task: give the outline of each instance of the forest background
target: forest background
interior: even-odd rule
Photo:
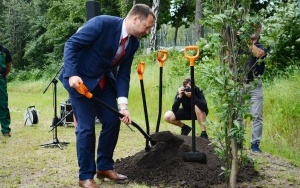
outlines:
[[[64,43],[86,20],[86,12],[85,7],[86,1],[82,0],[63,0],[65,1],[53,0],[46,1],[38,0],[2,0],[0,3],[0,43],[6,46],[12,54],[14,62],[14,68],[9,79],[22,80],[48,78],[52,76],[59,68],[62,63],[62,58]],[[269,74],[283,74],[294,65],[299,65],[299,59],[300,55],[299,51],[300,45],[298,40],[300,27],[298,8],[296,0],[285,1],[277,0],[268,1],[264,0],[253,0],[250,8],[256,15],[251,16],[261,16],[263,11],[263,20],[264,30],[262,39],[265,44],[271,46],[272,52],[267,61],[271,62],[267,68]],[[191,45],[195,45],[200,39],[207,40],[209,35],[219,33],[211,26],[203,27],[199,29],[200,21],[194,16],[199,15],[204,18],[211,14],[209,5],[216,6],[223,1],[209,0],[204,1],[200,0],[160,0],[159,13],[157,23],[155,50],[159,48],[176,48],[183,49],[182,46]],[[148,0],[120,0],[116,1],[100,0],[100,14],[106,14],[124,17],[134,3],[145,3],[152,6],[154,1]],[[210,38],[209,45],[202,49],[201,57],[205,59],[207,57],[205,53],[212,53],[217,43]],[[141,44],[140,53],[144,53],[150,46],[149,36],[141,39]],[[222,3],[226,6],[226,0]]]

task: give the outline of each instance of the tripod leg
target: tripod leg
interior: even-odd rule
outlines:
[[[61,145],[58,143],[57,146],[62,150],[63,149]]]
[[[24,125],[25,126],[27,122],[28,118],[26,118]]]
[[[62,148],[59,141],[57,137],[57,127],[60,122],[61,124],[61,120],[57,117],[57,85],[56,87],[58,80],[54,77],[48,86],[43,93],[45,93],[45,92],[51,83],[55,84],[54,85],[53,95],[54,111],[54,116],[51,127],[52,127],[53,135],[53,142],[48,144],[40,145],[41,146],[46,146],[44,147],[51,146],[58,146],[61,150]],[[62,68],[61,66],[61,68],[60,71]]]

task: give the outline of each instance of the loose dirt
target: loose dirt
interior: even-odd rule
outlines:
[[[134,155],[116,161],[115,167],[118,172],[127,175],[131,182],[142,184],[149,186],[168,187],[211,187],[215,185],[223,185],[225,180],[221,168],[224,165],[221,160],[216,157],[213,146],[211,146],[209,141],[198,137],[195,140],[195,151],[193,151],[192,144],[192,136],[173,135],[170,131],[156,133],[153,137],[154,140],[160,141],[149,151],[141,151]],[[250,162],[242,168],[238,174],[238,182],[247,182],[258,177],[258,173],[254,169],[254,164]],[[202,164],[201,162],[185,162],[182,157],[182,153],[190,152],[194,153],[199,151],[200,157],[203,152],[206,156],[206,164]]]

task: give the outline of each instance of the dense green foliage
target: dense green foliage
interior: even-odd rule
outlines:
[[[249,115],[249,104],[242,101],[249,99],[249,95],[242,93],[245,78],[247,77],[248,69],[246,65],[249,61],[251,57],[251,53],[249,47],[251,41],[249,36],[257,30],[257,26],[260,20],[251,18],[249,7],[252,1],[245,1],[238,3],[227,1],[216,5],[206,4],[204,12],[205,18],[203,22],[205,28],[211,28],[216,33],[207,33],[208,38],[215,42],[211,47],[216,49],[205,48],[211,56],[206,58],[212,62],[204,66],[205,69],[203,78],[208,87],[213,98],[213,103],[215,107],[215,115],[217,119],[209,124],[214,127],[215,140],[213,142],[216,148],[216,152],[221,159],[225,162],[223,169],[225,176],[231,187],[236,187],[237,173],[245,161],[243,146],[245,130],[245,126],[241,126],[238,122],[238,118],[247,118]],[[206,44],[203,40],[200,44],[202,49]],[[203,56],[202,60],[206,60]]]
[[[5,45],[12,52],[14,64],[11,79],[38,79],[42,76],[47,76],[45,70],[49,71],[53,74],[60,66],[62,59],[63,45],[67,38],[75,32],[85,21],[85,1],[79,0],[68,0],[64,1],[54,0],[47,1],[35,0],[11,0],[0,2],[0,8],[1,12],[0,19],[0,43]],[[285,74],[285,69],[298,64],[299,54],[299,44],[298,40],[300,27],[298,17],[297,4],[295,0],[284,3],[278,0],[274,1],[263,1],[265,4],[257,3],[252,3],[253,7],[258,13],[266,15],[263,21],[264,27],[264,35],[261,40],[272,48],[272,52],[268,64],[268,73],[277,74]],[[187,35],[192,34],[194,9],[195,1],[181,1],[161,0],[160,4],[158,20],[158,29],[163,29],[158,34],[157,40],[160,44],[173,46],[175,42],[181,46],[193,44],[193,39]],[[127,0],[119,0],[115,2],[104,0],[100,0],[101,14],[109,14],[123,17],[132,5],[133,1]],[[189,31],[185,33],[179,33],[176,37],[177,29],[171,31],[162,25],[170,22],[175,29],[184,25],[184,27],[191,26]],[[152,0],[136,0],[135,3],[144,3],[152,5]],[[221,1],[207,1],[207,5],[215,5],[223,3]],[[141,46],[147,49],[149,42],[143,42]],[[205,28],[205,33],[211,33],[211,28]],[[172,36],[172,40],[168,40],[167,36]],[[210,15],[206,13],[206,17]]]
[[[187,28],[190,27],[190,23],[192,23],[194,19],[195,4],[195,0],[182,0],[178,1],[175,1],[175,2],[172,9],[171,10],[170,24],[175,28],[174,45],[175,46],[177,45],[176,41],[179,27],[183,26]]]
[[[44,75],[45,70],[49,71],[53,74],[61,65],[63,58],[63,49],[65,41],[86,21],[85,15],[85,5],[86,1],[78,0],[68,0],[64,1],[56,0],[45,1],[37,0],[23,0],[19,1],[13,0],[1,1],[0,7],[1,12],[0,19],[1,28],[0,43],[4,45],[11,51],[13,58],[13,71],[9,79],[23,80],[32,79],[36,80],[43,76],[47,78],[48,74]],[[133,6],[133,1],[129,0],[125,1],[121,0],[114,2],[106,0],[100,0],[100,14],[106,14],[124,17],[129,10]],[[161,0],[160,15],[158,21],[158,29],[163,24],[171,20],[170,12],[171,0]],[[151,6],[153,1],[147,0],[136,0],[135,3],[144,3]],[[190,12],[189,18],[193,15],[193,8]],[[186,11],[185,16],[188,16]]]
[[[263,21],[263,33],[262,42],[270,46],[272,50],[271,56],[267,59],[268,65],[267,67],[268,71],[266,71],[272,75],[269,76],[274,76],[274,74],[279,74],[284,75],[286,69],[290,69],[292,67],[300,65],[300,40],[300,22],[298,12],[297,0],[293,0],[286,3],[279,2],[269,6],[264,10],[260,12],[268,17]]]
[[[280,2],[275,2],[268,5],[267,9],[263,9],[255,13],[250,9],[251,1],[244,1],[237,3],[229,1],[225,1],[213,4],[212,1],[206,1],[205,5],[203,25],[213,31],[206,34],[205,38],[200,40],[199,44],[202,51],[201,62],[211,63],[204,65],[204,74],[203,79],[209,89],[210,93],[213,97],[213,102],[215,109],[216,120],[209,124],[214,127],[216,151],[220,158],[224,160],[226,165],[222,168],[230,183],[230,187],[235,187],[236,177],[238,170],[245,160],[242,144],[245,140],[244,135],[245,131],[245,127],[240,125],[237,120],[240,116],[245,120],[252,120],[249,111],[249,103],[244,103],[240,101],[248,101],[249,95],[245,94],[241,95],[241,91],[244,90],[244,81],[248,71],[245,65],[248,61],[251,53],[249,46],[251,43],[249,36],[257,30],[259,23],[263,23],[263,34],[260,41],[266,46],[270,46],[272,50],[267,59],[267,70],[266,78],[270,79],[291,67],[299,67],[299,61],[297,56],[293,54],[294,48],[297,49],[298,33],[293,30],[300,30],[296,9],[297,5],[295,1],[292,1],[287,4]],[[292,18],[298,21],[290,23],[296,26],[292,29],[285,22]],[[274,22],[279,15],[284,16],[282,15],[289,14],[279,22]],[[287,51],[292,58],[287,62],[288,57],[284,52]],[[278,12],[273,9],[275,7],[279,8]],[[284,73],[286,75],[291,73],[291,71]],[[281,49],[279,54],[277,49]],[[279,40],[278,36],[282,37]]]
[[[34,0],[32,1],[4,1],[3,5],[4,9],[0,21],[3,26],[1,29],[2,34],[0,39],[2,44],[6,46],[11,51],[13,58],[13,68],[12,77],[15,79],[25,80],[30,79],[39,79],[46,69],[52,73],[56,71],[56,67],[62,63],[62,56],[64,43],[69,36],[77,30],[80,25],[85,21],[84,15],[84,3],[80,0],[54,1],[46,1]]]

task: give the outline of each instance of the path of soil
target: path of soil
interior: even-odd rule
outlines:
[[[210,141],[197,137],[195,140],[195,150],[206,154],[206,164],[202,164],[199,162],[184,162],[181,154],[192,151],[192,136],[173,135],[170,131],[160,132],[152,135],[154,140],[159,141],[149,152],[145,151],[141,151],[133,156],[130,156],[116,161],[115,168],[120,173],[127,174],[132,184],[133,182],[150,186],[169,187],[189,187],[206,188],[215,185],[220,185],[224,183],[224,176],[219,174],[222,174],[221,167],[225,165],[216,156],[213,146],[209,145]],[[258,176],[258,174],[254,169],[253,163],[246,164],[238,174],[238,182],[247,182]]]

